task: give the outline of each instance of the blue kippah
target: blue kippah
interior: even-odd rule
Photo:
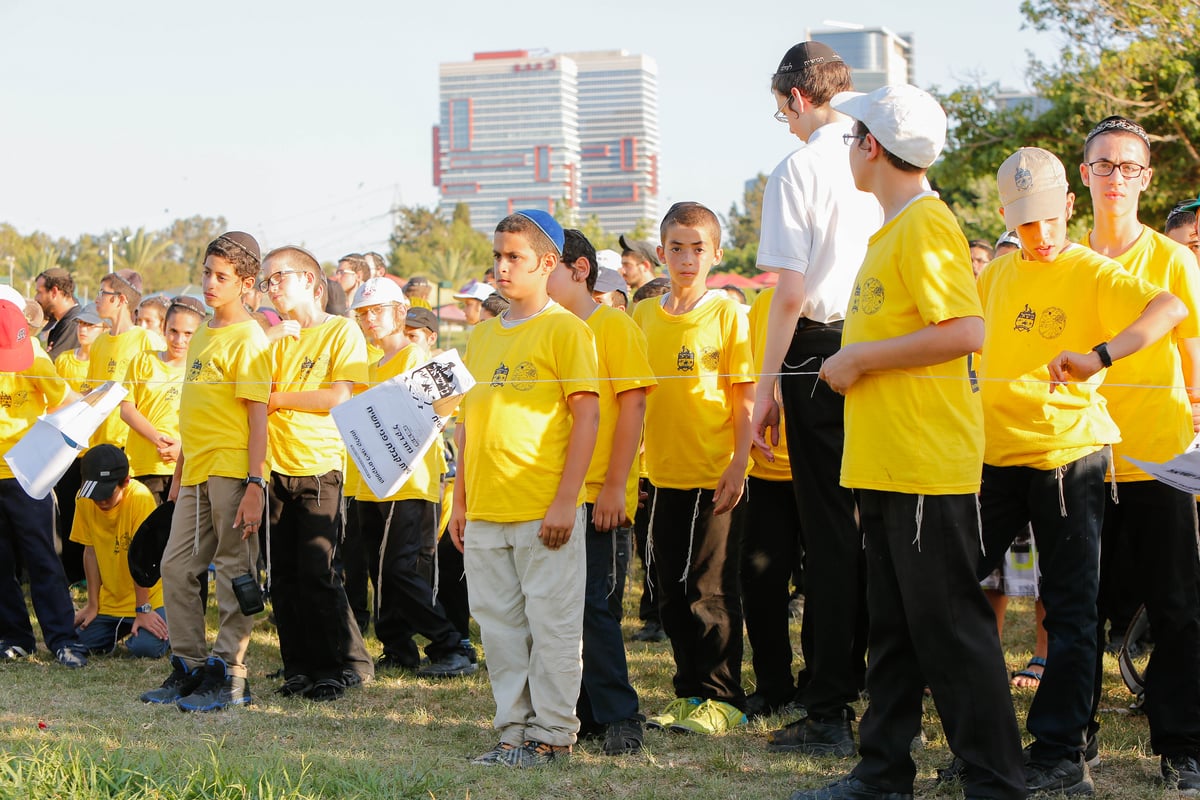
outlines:
[[[565,242],[563,227],[547,212],[535,209],[524,209],[513,213],[527,218],[553,242],[559,254],[562,254]]]

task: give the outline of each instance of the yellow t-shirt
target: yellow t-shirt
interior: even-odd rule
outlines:
[[[34,360],[29,369],[19,373],[0,372],[0,479],[14,478],[10,467],[3,457],[24,435],[33,425],[39,416],[48,409],[62,404],[70,390],[68,383],[59,377],[49,356],[34,338]]]
[[[912,494],[947,495],[973,494],[979,491],[983,456],[983,418],[977,383],[970,374],[966,355],[937,365],[863,374],[846,393],[844,449],[840,483],[846,487]],[[968,244],[947,205],[932,195],[917,199],[870,237],[862,266],[857,274],[843,332],[843,346],[903,336],[947,320],[983,316],[971,268]]]
[[[447,466],[440,435],[420,461],[413,465],[413,473],[397,493],[381,500],[374,495],[366,484],[360,480],[355,497],[360,501],[383,502],[417,499],[436,503],[440,501],[441,477]],[[372,385],[381,383],[427,362],[430,358],[423,348],[410,344],[398,352],[384,364],[372,363],[368,375]]]
[[[189,486],[206,482],[211,475],[241,479],[248,475],[249,464],[248,455],[249,421],[245,401],[267,403],[271,388],[271,362],[267,354],[268,340],[257,320],[249,320],[216,328],[203,324],[197,329],[189,344],[186,369],[180,403],[180,431],[184,461],[182,485]]]
[[[423,308],[432,310],[432,306],[430,302],[424,298],[414,297],[409,298],[410,307],[415,308]]]
[[[91,499],[77,499],[70,539],[82,545],[94,547],[102,584],[99,593],[99,615],[133,618],[137,606],[134,582],[129,571],[128,552],[131,541],[141,523],[155,510],[157,503],[151,491],[137,481],[130,481],[121,502],[109,511],[102,510]],[[149,604],[157,609],[163,606],[161,579],[149,591]]]
[[[1113,448],[1113,469],[1118,482],[1151,480],[1149,475],[1122,457],[1127,455],[1143,460],[1162,463],[1182,453],[1193,438],[1191,410],[1185,386],[1178,339],[1200,337],[1200,276],[1194,258],[1187,248],[1145,226],[1142,233],[1131,248],[1114,259],[1132,274],[1159,288],[1167,290],[1184,302],[1190,313],[1173,331],[1140,351],[1114,363],[1100,391],[1107,400],[1110,414],[1121,432],[1121,442]],[[1143,388],[1172,386],[1176,389]]]
[[[985,335],[981,372],[986,441],[984,463],[996,466],[1025,466],[1048,471],[1072,462],[1121,440],[1120,431],[1108,413],[1105,397],[1098,390],[1108,371],[1103,369],[1086,381],[1071,381],[1050,393],[1048,362],[1065,349],[1086,354],[1094,345],[1107,341],[1134,320],[1161,290],[1127,272],[1119,264],[1080,245],[1072,245],[1051,263],[1024,260],[1019,250],[992,261],[979,277],[978,284],[985,315]]]
[[[88,382],[94,389],[107,381],[123,382],[130,362],[138,353],[155,350],[148,331],[136,326],[116,336],[103,331],[93,343],[89,357]],[[105,420],[90,439],[88,447],[106,443],[124,448],[130,428],[121,420],[118,406]]]
[[[353,391],[363,390],[368,378],[366,342],[356,324],[345,317],[331,316],[321,324],[301,330],[299,339],[284,337],[271,345],[270,352],[275,392],[306,392],[328,388],[335,382],[351,382]],[[271,467],[273,471],[290,476],[313,476],[343,469],[345,446],[330,412],[301,411],[283,408],[275,411],[268,416]]]
[[[459,424],[465,425],[466,447],[457,479],[465,481],[468,519],[498,522],[541,521],[556,495],[565,465],[567,448],[573,422],[566,398],[577,393],[598,393],[598,367],[593,335],[585,323],[557,304],[551,303],[542,313],[511,328],[502,327],[500,318],[486,319],[475,328],[463,361],[478,383],[465,396],[459,411]],[[585,502],[585,487],[581,484],[577,503]]]
[[[751,448],[751,457],[750,476],[764,480],[777,481],[788,481],[792,479],[787,447],[786,432],[783,408],[781,403],[779,409],[779,444],[772,446],[774,461],[769,461],[757,447]],[[768,330],[769,309],[775,286],[759,291],[748,313],[749,328],[754,359],[755,372],[761,374],[763,370],[764,353]]]
[[[157,431],[174,439],[179,440],[179,412],[184,366],[172,367],[165,363],[160,352],[145,352],[137,355],[130,363],[124,383],[129,392],[125,400],[132,403]],[[131,429],[125,446],[130,465],[130,474],[136,476],[173,475],[175,464],[161,461],[156,445]]]
[[[61,353],[54,361],[54,366],[57,373],[72,389],[82,395],[87,393],[91,388],[87,378],[90,363],[88,359],[80,359],[77,355],[77,349],[73,348]]]
[[[585,483],[587,503],[595,503],[603,486],[611,459],[619,409],[617,396],[623,392],[645,388],[648,395],[657,384],[648,362],[645,335],[625,312],[605,305],[599,305],[585,321],[594,334],[599,368],[599,392],[600,418],[596,445],[589,467]],[[626,480],[625,502],[628,520],[633,520],[637,507],[638,460],[636,456]]]
[[[647,338],[650,366],[659,380],[658,388],[648,397],[644,438],[648,477],[654,486],[679,489],[714,489],[734,455],[735,439],[731,393],[734,384],[754,382],[753,363],[747,317],[734,301],[710,292],[700,304],[683,315],[668,315],[659,300],[637,304],[633,316]]]

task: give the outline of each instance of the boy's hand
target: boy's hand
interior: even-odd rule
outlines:
[[[737,505],[744,491],[745,481],[745,465],[731,464],[723,473],[714,492],[714,516],[729,512]]]
[[[564,499],[556,498],[547,511],[538,535],[546,547],[555,551],[568,542],[573,531],[577,506],[574,502],[574,498]]]
[[[284,320],[268,329],[266,333],[269,342],[273,343],[289,336],[296,339],[300,338],[301,327],[299,322],[295,320]]]
[[[819,378],[827,383],[835,393],[844,395],[862,375],[862,369],[856,360],[857,344],[851,344],[842,348],[836,353],[825,359],[819,372]]]
[[[778,404],[774,397],[764,398],[758,397],[755,403],[751,419],[751,427],[753,439],[753,445],[759,449],[770,462],[774,462],[773,446],[778,446],[780,441],[780,416]],[[767,440],[767,430],[771,432],[770,441]]]
[[[130,635],[136,635],[139,630],[145,630],[160,640],[164,640],[168,639],[168,628],[165,620],[153,611],[144,613],[136,613],[134,622],[131,628]]]
[[[1063,385],[1072,380],[1081,381],[1086,380],[1103,368],[1103,363],[1099,354],[1094,351],[1084,354],[1068,351],[1064,351],[1049,362],[1048,367],[1051,380],[1049,392],[1054,393],[1059,385]]]
[[[448,530],[452,542],[460,553],[464,552],[465,544],[465,528],[466,518],[465,509],[456,503],[452,508],[452,512],[448,524]]]
[[[75,612],[74,623],[74,627],[79,628],[86,629],[91,622],[98,616],[98,608],[93,605],[89,604]]]
[[[241,539],[245,540],[258,533],[262,518],[265,498],[265,491],[257,485],[251,484],[246,486],[243,497],[238,507],[232,527],[243,531]]]
[[[593,509],[593,522],[597,532],[604,532],[624,526],[627,522],[624,504],[624,487],[610,487],[606,484],[600,491]]]
[[[156,448],[160,459],[165,463],[176,463],[180,452],[180,442],[164,434],[159,433],[156,440]]]

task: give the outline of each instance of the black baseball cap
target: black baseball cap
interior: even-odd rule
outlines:
[[[81,469],[82,483],[78,497],[98,501],[108,500],[115,490],[129,475],[129,462],[124,452],[112,444],[100,444],[88,450],[81,459]]]
[[[815,41],[807,41],[795,45],[789,49],[782,59],[776,72],[778,74],[801,72],[812,66],[823,63],[842,62],[842,57],[828,45]]]
[[[436,333],[438,329],[437,319],[434,313],[429,309],[418,307],[409,308],[405,321],[405,326],[413,328],[424,328]]]
[[[656,247],[653,242],[646,240],[633,239],[622,234],[619,238],[619,244],[623,252],[632,252],[636,254],[652,266],[660,266],[660,262],[657,255]]]

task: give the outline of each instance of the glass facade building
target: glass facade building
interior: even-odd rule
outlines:
[[[869,92],[886,85],[915,84],[914,57],[914,38],[912,34],[896,34],[885,27],[850,30],[819,30],[809,31],[807,38],[827,45],[835,50],[851,69],[852,76],[856,91]]]

